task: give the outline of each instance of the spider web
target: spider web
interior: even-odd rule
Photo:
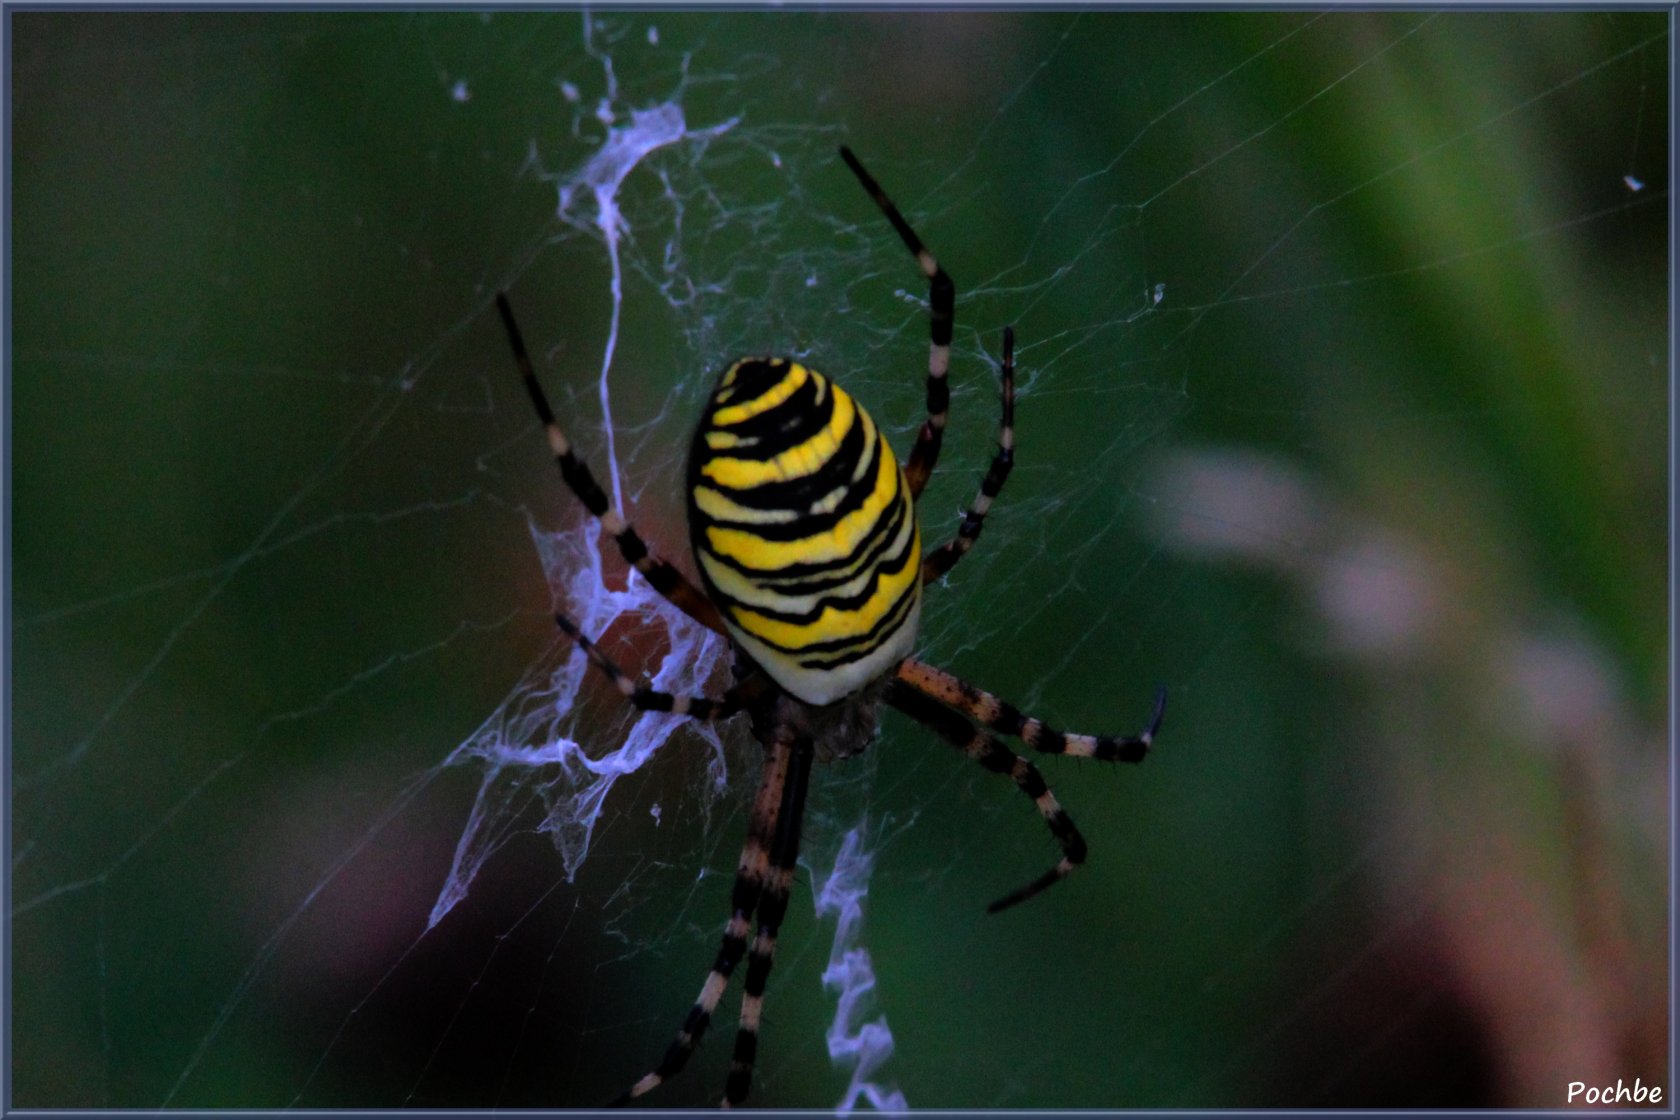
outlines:
[[[1396,14],[15,15],[10,944],[16,1107],[593,1106],[619,1092],[661,1055],[715,952],[759,763],[746,730],[629,713],[552,628],[557,606],[662,690],[717,694],[728,651],[628,573],[556,478],[490,306],[505,288],[566,429],[648,541],[686,564],[680,483],[689,425],[718,368],[743,353],[796,355],[849,387],[903,451],[921,422],[927,296],[913,262],[834,155],[855,148],[957,279],[952,425],[921,511],[930,545],[954,531],[995,440],[997,338],[1013,322],[1018,334],[1017,467],[976,548],[927,598],[920,653],[1065,728],[1135,731],[1159,682],[1170,690],[1165,733],[1142,768],[1042,761],[1091,846],[1091,865],[1032,905],[986,920],[983,905],[1051,864],[1055,845],[1019,793],[894,716],[865,755],[817,770],[794,898],[770,982],[753,1101],[793,1108],[1556,1104],[1567,1081],[1666,1083],[1668,772],[1664,555],[1668,38],[1662,14]],[[728,1060],[733,988],[706,1045],[656,1105],[715,1101]]]

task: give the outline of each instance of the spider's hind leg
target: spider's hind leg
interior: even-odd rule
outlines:
[[[748,953],[753,911],[760,911],[759,929],[751,945],[741,1023],[729,1077],[727,1103],[738,1103],[746,1094],[756,1047],[758,1013],[777,929],[786,906],[810,766],[809,743],[798,743],[791,727],[779,723],[770,739],[759,789],[756,795],[732,893],[732,914],[726,926],[717,956],[699,994],[658,1066],[608,1106],[625,1106],[680,1072],[701,1042],[733,971]]]
[[[802,736],[794,743],[788,776],[769,856],[769,865],[758,907],[758,929],[749,950],[739,1023],[723,1103],[724,1108],[740,1104],[748,1094],[756,1057],[763,996],[773,961],[779,928],[786,913],[797,858],[804,809],[814,751],[809,739]]]

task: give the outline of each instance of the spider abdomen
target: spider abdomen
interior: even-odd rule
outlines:
[[[826,706],[882,677],[910,652],[920,607],[921,543],[908,481],[884,436],[856,400],[824,376],[794,361],[772,358],[741,360],[723,371],[696,431],[689,461],[688,508],[691,543],[701,576],[731,635],[780,687],[805,703]]]

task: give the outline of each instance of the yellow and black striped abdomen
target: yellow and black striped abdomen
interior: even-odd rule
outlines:
[[[689,521],[692,546],[701,577],[733,637],[784,690],[809,704],[823,705],[839,700],[886,673],[910,653],[920,610],[921,543],[913,503],[902,469],[883,435],[852,397],[814,370],[785,359],[746,359],[732,365],[719,379],[696,432],[689,462]]]

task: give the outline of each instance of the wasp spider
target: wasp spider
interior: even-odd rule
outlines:
[[[1030,898],[1070,873],[1086,856],[1086,843],[1033,764],[1000,743],[994,733],[1019,738],[1037,752],[1136,763],[1144,757],[1161,723],[1166,693],[1159,692],[1146,731],[1120,738],[1060,732],[988,693],[912,656],[923,586],[947,573],[975,543],[1013,463],[1013,331],[1002,333],[1001,418],[995,456],[953,539],[924,554],[915,505],[938,459],[949,405],[947,379],[956,291],[949,277],[856,157],[843,146],[839,154],[909,248],[930,284],[931,340],[926,387],[927,417],[902,468],[874,420],[851,395],[815,370],[783,357],[745,358],[723,370],[700,421],[688,460],[687,501],[691,548],[704,592],[652,551],[604,493],[561,429],[540,387],[504,293],[496,302],[521,374],[565,482],[652,587],[693,618],[732,640],[736,682],[718,699],[659,693],[634,680],[560,612],[554,616],[561,629],[638,710],[672,712],[707,722],[745,712],[766,754],[720,948],[697,998],[660,1063],[613,1103],[627,1104],[679,1072],[700,1043],[732,974],[745,958],[744,991],[723,1104],[739,1104],[747,1095],[757,1049],[762,1000],[793,875],[812,759],[855,755],[873,739],[882,703],[909,716],[987,769],[1008,776],[1035,806],[1062,849],[1053,868],[989,906],[993,913]]]

